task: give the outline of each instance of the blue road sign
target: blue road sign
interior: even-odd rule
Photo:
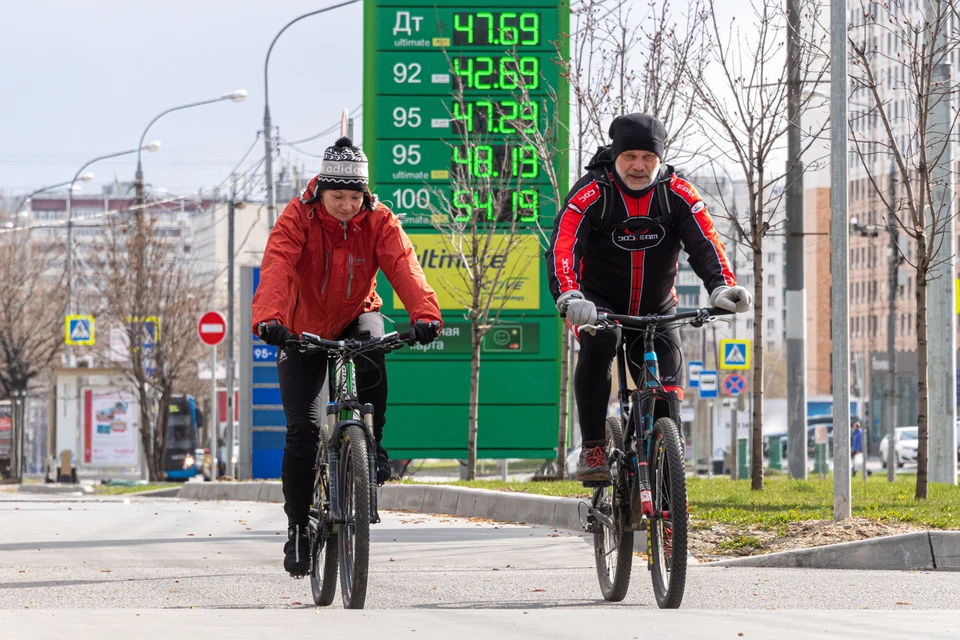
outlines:
[[[737,396],[741,394],[745,391],[746,383],[744,377],[738,374],[729,374],[724,381],[724,390],[728,396]]]
[[[705,399],[718,398],[718,375],[716,370],[701,370],[699,377],[699,397]]]
[[[688,361],[688,383],[691,388],[699,388],[699,377],[703,367],[703,362],[699,361]]]
[[[71,315],[66,317],[66,343],[69,345],[78,345],[89,346],[93,345],[95,341],[94,326],[94,317],[87,315]]]
[[[720,341],[721,369],[750,369],[750,340],[725,339]]]

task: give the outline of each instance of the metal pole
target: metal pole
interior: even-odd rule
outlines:
[[[894,220],[893,212],[896,206],[896,163],[891,159],[891,169],[889,180],[891,213],[888,217],[887,226],[889,237],[888,289],[889,287],[887,353],[888,361],[888,378],[886,424],[886,431],[888,444],[887,459],[887,478],[890,483],[894,482],[896,477],[895,452],[896,404],[896,363],[895,338],[896,316],[896,297],[898,286],[898,267],[900,263],[900,257],[898,245],[898,229]]]
[[[288,22],[274,37],[269,47],[265,58],[264,69],[264,113],[263,130],[265,149],[265,177],[267,193],[267,207],[269,228],[272,229],[276,220],[276,202],[272,160],[273,146],[272,125],[269,106],[269,96],[268,73],[270,56],[273,48],[281,35],[291,26],[302,19],[356,3],[361,0],[348,0],[338,4],[304,14]]]
[[[73,232],[72,205],[72,194],[75,182],[71,181],[67,194],[66,206],[67,230],[67,248],[66,269],[67,287],[66,316],[74,315],[73,299],[74,295],[74,278],[73,269],[74,255]],[[71,368],[76,366],[72,345],[66,344],[66,352],[67,366]]]
[[[232,181],[230,199],[228,206],[228,302],[226,342],[226,358],[227,370],[226,374],[227,414],[227,475],[236,478],[233,453],[235,404],[234,399],[234,345],[235,283],[234,279],[235,263],[235,218],[236,188],[237,178],[234,174]]]
[[[834,455],[834,519],[839,521],[851,518],[850,427],[850,386],[848,247],[849,222],[848,217],[848,135],[847,110],[848,77],[847,64],[847,39],[842,35],[847,33],[847,0],[834,0],[831,4],[831,33],[837,36],[831,38],[830,72],[831,82],[831,238],[832,368]]]
[[[738,398],[733,397],[734,402],[731,414],[731,437],[730,441],[731,451],[731,467],[730,471],[731,479],[735,481],[739,479],[738,474],[738,415],[737,406]],[[735,231],[732,246],[734,277],[736,275],[738,254],[737,247],[737,236]],[[733,339],[737,339],[737,332],[738,318],[733,315],[733,320],[732,335]]]
[[[210,432],[209,439],[211,467],[210,474],[210,480],[214,482],[217,478],[217,431],[218,413],[217,390],[217,349],[215,346],[211,348],[211,409],[208,424]]]
[[[786,266],[786,324],[788,469],[791,477],[807,479],[806,441],[807,405],[806,372],[806,322],[803,169],[801,159],[801,122],[800,103],[801,99],[800,58],[800,15],[799,0],[787,0],[788,22],[787,54],[788,64],[788,79],[787,110],[788,118],[787,177],[785,196],[787,234],[785,254]]]
[[[956,368],[955,260],[955,208],[953,186],[953,133],[950,129],[953,116],[951,66],[948,61],[936,65],[933,74],[933,102],[928,138],[931,151],[927,158],[939,158],[931,169],[932,180],[929,234],[932,252],[937,253],[930,274],[928,311],[929,351],[928,377],[929,383],[928,442],[919,441],[919,447],[928,446],[928,482],[957,485],[956,398]],[[946,7],[942,0],[932,0],[928,5],[928,23],[946,19],[941,14]],[[942,52],[946,45],[942,29],[935,46]]]

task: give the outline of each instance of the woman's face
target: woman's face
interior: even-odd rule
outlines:
[[[326,190],[322,192],[322,202],[327,212],[335,218],[341,221],[348,221],[354,217],[359,213],[363,203],[364,195],[361,191],[347,190]]]

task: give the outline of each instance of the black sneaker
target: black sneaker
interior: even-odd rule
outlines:
[[[288,528],[288,539],[284,546],[284,568],[292,577],[300,578],[308,574],[310,557],[308,532],[305,525],[293,525]]]
[[[611,483],[611,472],[606,460],[604,441],[591,441],[583,443],[578,463],[577,479],[585,483]]]
[[[391,477],[391,472],[388,453],[378,441],[376,453],[377,471],[376,477],[378,485],[381,485],[388,481]]]

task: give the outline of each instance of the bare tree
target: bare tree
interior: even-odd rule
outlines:
[[[866,102],[850,120],[851,141],[868,181],[886,213],[886,226],[892,234],[902,230],[907,240],[898,244],[898,252],[915,271],[916,321],[918,369],[918,466],[915,498],[928,498],[929,389],[927,315],[927,289],[933,270],[943,264],[944,256],[954,256],[953,238],[945,232],[954,215],[954,203],[944,197],[960,177],[950,155],[944,154],[955,139],[960,116],[956,110],[957,87],[942,73],[960,48],[958,21],[960,5],[956,0],[930,0],[925,15],[915,2],[892,0],[886,4],[861,4],[858,18],[847,33],[852,59],[852,97],[855,104],[858,95]],[[937,118],[943,106],[948,116]]]
[[[738,167],[744,176],[748,198],[745,212],[727,205],[721,193],[720,200],[727,211],[718,213],[729,219],[740,242],[752,254],[754,283],[754,329],[752,358],[754,391],[751,442],[751,486],[755,491],[763,488],[762,447],[764,360],[763,331],[764,295],[764,240],[768,235],[782,232],[783,220],[777,215],[786,176],[794,167],[787,166],[785,172],[771,171],[775,159],[784,153],[790,122],[787,117],[788,67],[786,60],[787,16],[776,0],[751,0],[752,18],[742,29],[734,19],[726,31],[718,21],[715,0],[707,0],[701,21],[713,40],[709,64],[704,71],[688,66],[697,99],[702,103],[704,117],[698,119],[704,136],[716,145],[716,155]],[[826,35],[801,33],[801,81],[813,90],[827,71],[826,60],[821,53]],[[801,4],[802,13],[814,20],[820,11],[819,0],[805,0]],[[808,131],[802,151],[808,150],[828,125],[824,122],[817,131]],[[814,91],[801,96],[801,113],[810,104]]]
[[[148,211],[126,212],[115,216],[106,232],[98,263],[102,275],[98,290],[103,306],[100,314],[111,327],[122,330],[127,347],[122,354],[111,351],[110,359],[125,372],[138,398],[141,443],[145,452],[151,481],[163,478],[166,449],[167,421],[171,395],[178,380],[194,369],[201,354],[201,345],[195,334],[196,322],[202,312],[207,294],[197,285],[195,272],[179,252],[179,247],[157,227],[157,218]]]
[[[30,234],[30,230],[11,230],[0,233],[0,353],[0,387],[7,398],[24,397],[31,382],[43,373],[60,354],[63,341],[65,304],[66,300],[65,271],[57,264],[63,257],[62,246],[44,244]],[[14,444],[23,440],[23,419],[14,421]]]

